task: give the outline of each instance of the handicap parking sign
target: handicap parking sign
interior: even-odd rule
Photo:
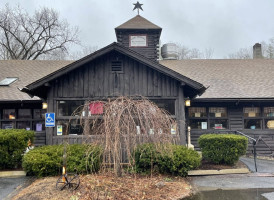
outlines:
[[[55,113],[46,113],[45,116],[45,127],[55,127]]]

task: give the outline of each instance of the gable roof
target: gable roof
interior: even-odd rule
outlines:
[[[175,71],[199,82],[208,87],[207,89],[198,99],[230,99],[234,98],[238,99],[257,98],[274,98],[274,59],[259,59],[237,60],[228,59],[208,60],[202,60],[166,60],[160,61],[160,63]]]
[[[56,61],[34,60],[0,60],[0,81],[8,77],[18,77],[18,80],[12,83],[8,86],[0,86],[0,101],[8,101],[35,100],[39,100],[38,97],[31,98],[29,95],[18,90],[18,88],[22,88],[27,85],[53,72],[62,67],[63,67],[72,62],[73,61]]]
[[[92,61],[97,58],[103,55],[112,51],[116,51],[121,53],[134,59],[141,63],[173,78],[177,80],[191,88],[193,91],[191,95],[194,96],[203,93],[206,88],[201,84],[177,72],[172,70],[167,67],[160,64],[159,63],[149,59],[142,55],[119,44],[115,42],[85,57],[81,59],[67,65],[45,76],[40,79],[29,84],[25,87],[30,91],[32,91],[57,78],[77,68],[82,66],[87,63]]]
[[[154,24],[148,20],[143,17],[139,15],[136,16],[119,26],[115,28],[115,30],[122,29],[154,29],[161,30],[162,28]]]

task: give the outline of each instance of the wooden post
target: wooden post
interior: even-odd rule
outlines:
[[[181,145],[185,145],[186,143],[186,138],[185,121],[185,113],[184,96],[184,92],[183,88],[184,84],[180,84],[180,86],[178,88],[178,101],[177,118],[179,129],[180,143]]]
[[[54,106],[53,93],[53,89],[51,88],[49,88],[49,90],[47,102],[48,105],[47,112],[54,112]],[[46,145],[52,145],[53,143],[54,127],[46,127]]]

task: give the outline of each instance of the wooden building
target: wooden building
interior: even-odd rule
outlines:
[[[56,124],[65,127],[74,109],[90,100],[101,100],[122,95],[129,96],[145,96],[167,110],[177,120],[182,144],[186,143],[186,127],[191,126],[192,141],[197,147],[197,139],[201,134],[215,132],[238,130],[256,138],[262,136],[269,145],[274,149],[274,60],[261,59],[241,60],[159,60],[159,42],[162,29],[139,15],[133,18],[116,28],[117,43],[113,43],[77,61],[0,61],[0,70],[5,73],[0,73],[0,118],[1,128],[25,128],[35,130],[37,134],[36,141],[37,145],[62,143],[64,136],[57,135],[57,128],[45,128],[42,116],[45,111],[41,110],[42,101],[48,103],[47,112],[56,112]],[[82,131],[76,117],[69,126],[71,142],[80,142]],[[7,78],[18,78],[12,83],[1,86],[1,80]],[[191,99],[191,107],[185,107],[185,99]],[[259,151],[270,152],[263,145]],[[20,88],[23,92],[16,89]]]

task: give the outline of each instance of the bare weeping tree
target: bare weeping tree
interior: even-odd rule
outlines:
[[[48,57],[52,59],[63,59],[68,52],[68,48],[70,44],[79,43],[78,36],[78,27],[71,27],[66,20],[61,20],[58,13],[54,10],[49,8],[42,8],[38,10],[31,16],[19,6],[15,8],[10,8],[8,4],[0,10],[0,59],[7,59],[29,60],[42,59],[47,59]]]
[[[138,99],[134,99],[122,96],[114,99],[110,99],[107,101],[91,101],[80,107],[74,112],[74,116],[79,116],[80,122],[83,128],[84,135],[93,135],[93,142],[97,143],[103,146],[104,150],[103,155],[105,166],[113,166],[116,175],[120,177],[122,166],[126,161],[129,166],[133,167],[135,161],[133,152],[139,144],[148,143],[154,143],[160,152],[172,150],[169,148],[171,144],[175,144],[179,142],[179,138],[178,131],[176,131],[176,121],[170,117],[168,112],[160,108],[152,102],[142,97]],[[100,112],[104,111],[102,115],[92,115]]]

